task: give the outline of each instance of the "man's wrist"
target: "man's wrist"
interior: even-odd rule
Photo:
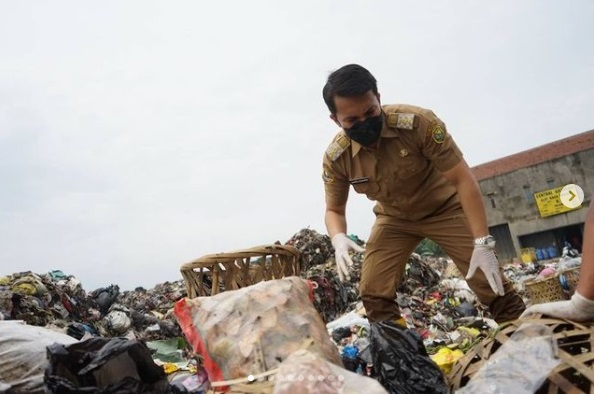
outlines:
[[[578,309],[585,309],[590,311],[594,310],[594,300],[589,299],[580,294],[579,292],[575,291],[571,299],[571,300]]]
[[[333,239],[337,238],[341,236],[345,236],[347,235],[343,232],[338,232],[334,234],[334,235],[330,238]]]

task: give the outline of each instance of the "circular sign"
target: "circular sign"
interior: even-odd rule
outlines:
[[[582,203],[584,199],[584,193],[581,187],[575,184],[568,184],[561,189],[560,195],[560,199],[563,204],[567,207],[572,209],[579,207]]]

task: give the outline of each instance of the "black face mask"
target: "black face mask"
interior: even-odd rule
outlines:
[[[344,128],[345,133],[348,137],[364,146],[368,146],[378,141],[383,125],[383,112],[378,116],[366,118],[364,121],[358,122],[348,129]]]

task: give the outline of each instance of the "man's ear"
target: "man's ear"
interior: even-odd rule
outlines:
[[[381,106],[380,93],[378,92],[376,96],[379,104],[381,108]]]
[[[330,114],[329,116],[331,120],[333,120],[338,126],[342,128],[342,126],[339,122],[335,114]]]

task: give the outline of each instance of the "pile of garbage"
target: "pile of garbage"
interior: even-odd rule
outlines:
[[[58,270],[43,274],[38,274],[28,271],[0,277],[0,320],[21,320],[31,325],[52,327],[56,329],[62,329],[70,335],[80,340],[86,333],[107,337],[124,336],[149,341],[181,336],[181,332],[171,312],[174,302],[186,296],[185,286],[182,281],[162,283],[149,291],[142,288],[121,292],[118,285],[111,285],[87,293],[79,280]]]
[[[499,328],[488,311],[478,300],[451,259],[413,253],[410,257],[401,283],[397,289],[396,299],[408,327],[418,333],[432,359],[445,373],[449,373],[455,361]],[[299,247],[305,257],[307,269],[302,276],[314,282],[314,304],[328,326],[329,332],[340,351],[344,364],[349,370],[361,373],[371,373],[369,350],[369,326],[365,318],[365,312],[358,295],[358,285],[363,256],[359,253],[352,253],[353,267],[349,270],[350,280],[343,283],[338,280],[332,246],[328,237],[309,229],[303,229],[288,242]],[[513,262],[504,266],[504,275],[513,282],[516,290],[526,303],[531,304],[525,287],[527,283],[553,276],[580,265],[581,258],[565,254],[558,258],[528,263]],[[353,235],[348,236],[363,246],[363,242]],[[324,254],[317,254],[317,250],[323,250]]]
[[[187,296],[184,280],[159,284],[151,289],[138,288],[123,292],[115,283],[86,293],[79,279],[57,270],[43,274],[24,272],[0,276],[0,320],[22,322],[28,326],[37,326],[66,335],[77,343],[93,339],[85,349],[70,348],[72,342],[63,338],[61,348],[54,348],[56,355],[52,360],[54,371],[60,370],[59,354],[71,354],[69,363],[82,353],[128,352],[134,350],[135,354],[144,356],[131,362],[149,364],[155,374],[153,384],[162,384],[165,375],[171,392],[206,393],[212,379],[194,333],[190,339],[181,326],[173,308]],[[407,324],[403,331],[397,327],[394,335],[409,344],[420,343],[425,353],[443,372],[448,373],[457,359],[498,328],[488,312],[480,303],[450,259],[444,257],[414,254],[409,258],[402,281],[396,291],[396,301]],[[311,229],[302,229],[286,242],[301,251],[301,279],[309,281],[314,309],[320,317],[329,339],[337,349],[339,363],[324,352],[315,355],[300,353],[304,362],[336,372],[337,366],[351,373],[379,379],[392,379],[380,374],[372,343],[372,330],[392,330],[368,322],[358,292],[358,286],[363,258],[362,253],[353,253],[349,281],[339,282],[330,238]],[[548,277],[580,265],[580,258],[564,256],[556,259],[531,263],[515,263],[504,266],[504,273],[514,284],[520,295],[526,296],[525,282]],[[213,343],[227,334],[218,321],[206,337]],[[53,376],[52,385],[74,384]],[[263,303],[284,299],[278,296],[261,298]],[[363,246],[365,242],[354,235],[349,235],[352,240]],[[141,344],[139,348],[123,342],[121,338]],[[242,344],[241,332],[236,332],[239,336],[234,343]],[[0,393],[2,389],[2,367],[0,363]],[[244,344],[243,350],[260,346]],[[216,312],[218,306],[209,304],[212,311]],[[152,368],[153,362],[164,375]],[[294,387],[286,381],[283,387]],[[104,356],[99,363],[109,361]],[[261,321],[252,324],[270,324]],[[215,313],[219,320],[223,315]]]

